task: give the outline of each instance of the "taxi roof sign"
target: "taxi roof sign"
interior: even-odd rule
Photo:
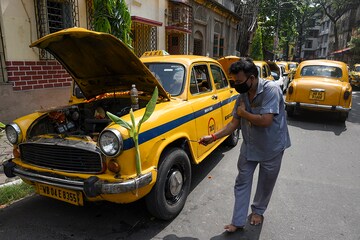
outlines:
[[[142,56],[141,57],[157,56],[161,56],[170,55],[167,51],[163,50],[155,50],[151,51],[148,51],[144,52]]]

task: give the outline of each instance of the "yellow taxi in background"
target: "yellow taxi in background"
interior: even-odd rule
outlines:
[[[262,61],[258,60],[253,63],[257,66],[259,74],[259,77],[264,79],[266,80],[273,81],[275,80],[271,73],[270,67],[266,61]]]
[[[355,64],[354,67],[353,71],[351,71],[351,85],[355,87],[360,87],[360,64]]]
[[[347,66],[344,62],[328,60],[308,60],[300,63],[297,69],[293,80],[290,84],[285,98],[286,109],[288,116],[292,116],[295,110],[302,109],[307,109],[317,111],[324,111],[335,112],[339,114],[339,120],[345,122],[352,105],[352,88],[349,82],[349,76]]]
[[[67,69],[74,81],[72,104],[38,112],[19,118],[6,126],[6,134],[14,149],[14,157],[3,164],[5,174],[9,177],[18,176],[29,184],[34,185],[38,194],[76,205],[84,205],[85,201],[108,201],[118,203],[129,203],[145,197],[145,201],[150,213],[161,219],[173,219],[182,209],[190,190],[192,164],[199,164],[223,142],[230,146],[235,146],[238,141],[238,129],[228,138],[219,139],[206,147],[198,142],[201,136],[214,133],[231,121],[232,112],[238,93],[230,85],[222,67],[216,60],[207,57],[188,55],[147,54],[140,59],[124,44],[113,35],[91,31],[81,28],[70,28],[46,36],[30,45],[49,51]],[[156,88],[159,90],[154,112],[141,126],[138,137],[139,146],[135,146],[132,135],[126,128],[126,124],[118,124],[111,121],[105,112],[114,114],[130,125],[138,122],[143,119],[146,107]],[[133,84],[138,90],[138,108],[132,105],[130,93]],[[136,152],[140,153],[140,174],[136,164]]]
[[[257,76],[266,80],[274,81],[275,80],[271,73],[271,71],[270,67],[266,61],[253,61],[254,63],[257,67],[259,74],[259,76]],[[230,80],[231,81],[233,80],[231,75],[229,75],[229,71],[228,71],[232,63],[233,63],[240,60],[240,57],[236,56],[225,56],[227,57],[223,57],[217,60],[223,67],[225,69],[227,76]]]

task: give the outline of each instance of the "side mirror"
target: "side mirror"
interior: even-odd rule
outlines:
[[[85,97],[82,92],[80,88],[79,88],[77,84],[75,84],[74,87],[74,94],[76,97],[77,98],[85,98]]]

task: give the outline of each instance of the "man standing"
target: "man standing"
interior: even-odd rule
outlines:
[[[284,102],[281,90],[274,81],[268,81],[258,78],[258,71],[256,66],[250,58],[246,58],[232,64],[229,70],[235,79],[235,88],[240,94],[235,105],[232,115],[232,120],[222,129],[210,135],[201,138],[200,143],[206,145],[230,134],[236,129],[240,127],[242,132],[243,140],[238,161],[238,175],[236,179],[234,188],[235,202],[233,213],[232,222],[224,227],[228,232],[234,232],[239,229],[243,229],[246,223],[250,201],[253,174],[258,164],[260,166],[259,171],[258,182],[255,195],[251,207],[250,224],[255,225],[261,224],[263,220],[263,215],[268,205],[280,168],[284,150],[291,145],[288,131],[284,106]]]

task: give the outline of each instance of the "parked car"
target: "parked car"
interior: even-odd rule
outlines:
[[[351,85],[354,87],[360,87],[360,64],[355,64],[354,67],[353,71],[351,71]]]
[[[271,71],[269,66],[267,62],[258,60],[253,63],[257,66],[259,74],[259,77],[264,79],[266,80],[273,81],[275,80],[273,76],[271,75]]]
[[[28,184],[34,185],[38,194],[81,206],[86,201],[108,201],[118,203],[128,203],[144,198],[150,213],[161,219],[172,219],[182,210],[190,189],[191,177],[191,165],[200,163],[223,142],[230,146],[237,145],[239,130],[235,131],[230,137],[221,139],[207,146],[197,143],[201,136],[213,133],[221,128],[231,120],[232,111],[238,94],[230,85],[221,65],[215,60],[207,57],[197,56],[156,54],[139,58],[124,44],[112,35],[79,28],[71,28],[48,35],[30,45],[47,50],[59,61],[74,79],[73,90],[70,105],[36,112],[15,120],[6,126],[7,137],[14,147],[14,157],[4,163],[4,171],[7,177],[19,176]],[[112,113],[128,124],[137,124],[144,115],[146,107],[156,88],[158,89],[158,96],[154,111],[139,130],[138,141],[140,145],[136,146],[132,134],[122,125],[111,121],[106,113]],[[130,89],[134,84],[138,91],[139,110],[131,111],[131,102]],[[140,155],[140,170],[136,162],[137,150]]]
[[[280,65],[284,66],[285,70],[286,73],[289,79],[289,82],[291,82],[293,78],[297,68],[299,64],[297,62],[283,61],[277,61],[279,62],[275,62],[279,65]]]
[[[280,64],[277,64],[277,66],[279,66],[281,73],[281,75],[283,79],[283,87],[282,89],[284,93],[286,93],[288,86],[290,82],[290,80],[287,72],[286,71],[284,66]]]
[[[290,85],[286,94],[286,98],[285,103],[288,116],[292,116],[297,109],[307,109],[317,111],[325,111],[338,113],[340,121],[346,121],[347,117],[352,105],[352,88],[349,82],[349,76],[346,64],[340,61],[322,60],[308,60],[300,63],[299,67],[297,69],[293,80]]]
[[[229,73],[229,69],[232,63],[233,63],[240,60],[240,57],[236,56],[226,56],[221,58],[220,58],[217,60],[222,66],[225,71],[226,74],[229,80],[234,81],[233,76],[232,77]]]
[[[277,84],[282,90],[284,92],[285,87],[284,84],[288,84],[289,81],[288,80],[287,73],[286,75],[284,66],[276,64],[276,62],[270,61],[266,61],[270,68],[271,74],[273,76],[274,80]]]

